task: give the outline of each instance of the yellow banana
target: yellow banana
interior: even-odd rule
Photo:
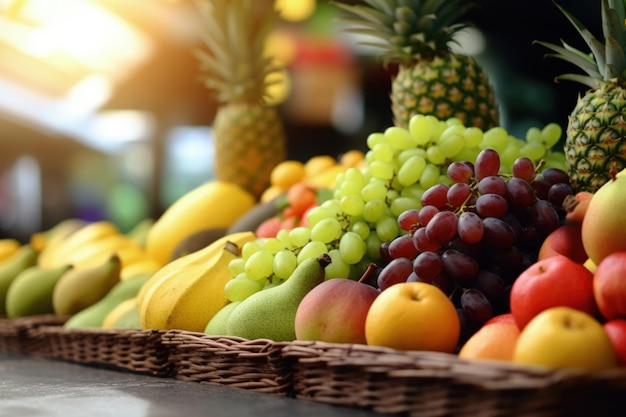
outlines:
[[[91,268],[101,264],[113,255],[117,255],[120,259],[122,268],[136,261],[147,257],[145,251],[136,242],[121,234],[113,234],[93,242],[78,250],[66,257],[66,261],[72,264],[76,269]]]
[[[123,266],[120,275],[120,279],[123,281],[128,279],[137,275],[148,273],[154,273],[160,269],[160,265],[150,258],[146,257],[147,258],[140,259],[136,261]]]
[[[40,254],[39,259],[40,266],[48,268],[59,266],[69,263],[67,258],[75,252],[92,244],[96,241],[110,235],[120,234],[119,228],[113,223],[109,221],[97,221],[86,225],[71,234],[57,245],[44,248]]]
[[[20,249],[21,243],[16,239],[9,238],[0,239],[0,262],[8,258]]]
[[[70,235],[84,226],[88,224],[88,222],[82,219],[76,218],[69,218],[61,221],[49,229],[44,231],[33,233],[30,238],[30,243],[39,253],[47,246],[53,246],[58,244]]]
[[[151,287],[158,284],[163,281],[176,274],[188,265],[199,264],[207,262],[216,254],[222,251],[227,241],[231,241],[240,247],[247,242],[255,239],[256,235],[251,231],[244,231],[230,234],[223,236],[204,248],[183,256],[172,261],[159,269],[142,288],[139,293],[137,299],[140,309],[144,297]]]
[[[145,295],[139,311],[140,322],[143,328],[165,329],[177,329],[189,331],[202,332],[210,320],[228,301],[224,293],[224,286],[231,277],[229,270],[229,262],[239,256],[239,248],[231,242],[227,242],[223,249],[211,257],[207,262],[188,265],[165,280],[151,287]]]
[[[167,264],[171,259],[172,253],[176,247],[182,240],[198,231],[214,228],[227,228],[257,203],[255,197],[238,185],[222,181],[209,181],[186,193],[173,203],[153,224],[146,237],[146,249],[149,256],[162,265]]]
[[[101,263],[104,261],[99,259],[101,257],[108,258],[120,247],[128,242],[127,238],[121,234],[115,233],[87,243],[81,247],[74,250],[67,254],[63,258],[63,262],[71,264],[77,267],[82,263]],[[93,259],[97,259],[94,262],[88,262]]]

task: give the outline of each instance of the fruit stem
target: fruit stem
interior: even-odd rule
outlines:
[[[376,263],[371,262],[358,281],[358,283],[365,283],[366,280],[373,274],[377,267]]]
[[[562,208],[568,213],[569,213],[573,212],[578,205],[580,201],[576,198],[576,196],[572,194],[567,194],[569,195],[566,195],[562,203]]]
[[[237,256],[240,256],[240,252],[239,248],[237,244],[231,241],[227,241],[224,246],[224,250],[226,250],[232,253]]]
[[[326,253],[324,253],[317,258],[317,260],[323,268],[324,268],[329,265],[332,261],[332,258]]]

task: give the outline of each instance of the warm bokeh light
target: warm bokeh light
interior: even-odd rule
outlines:
[[[281,18],[287,21],[294,22],[299,22],[307,19],[312,16],[316,8],[316,0],[276,0],[275,6],[280,12]]]
[[[291,81],[288,72],[284,69],[283,69],[272,74],[268,75],[268,80],[271,84],[267,87],[267,95],[265,102],[269,105],[275,106],[280,104],[288,98],[291,90]]]
[[[297,46],[293,34],[287,30],[278,28],[270,33],[266,41],[265,52],[268,56],[274,57],[280,65],[289,65],[293,60],[297,52]]]

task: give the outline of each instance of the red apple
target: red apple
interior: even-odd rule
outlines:
[[[579,224],[568,224],[566,223],[551,232],[543,242],[539,250],[538,259],[540,260],[556,254],[564,255],[576,262],[583,264],[588,258],[587,254],[582,243],[581,230],[582,226]]]
[[[594,296],[600,312],[605,319],[610,320],[616,318],[626,318],[626,251],[620,251],[608,255],[597,265],[594,276],[593,285]]]
[[[514,316],[510,313],[503,313],[493,317],[483,324],[483,327],[487,325],[498,323],[505,323],[509,324],[513,323],[516,324]]]
[[[379,294],[379,290],[370,285],[344,278],[331,278],[318,285],[305,296],[298,307],[295,319],[295,331],[297,340],[314,340],[335,343],[350,343],[365,344],[365,320],[371,304]]]
[[[527,323],[539,313],[551,307],[564,306],[579,310],[594,316],[599,316],[593,292],[593,274],[584,266],[563,255],[559,254],[537,261],[521,273],[512,285],[510,296],[510,310],[519,328],[523,330]]]
[[[622,367],[626,367],[626,319],[614,319],[608,321],[603,324],[603,327],[610,339],[616,352],[618,366]]]

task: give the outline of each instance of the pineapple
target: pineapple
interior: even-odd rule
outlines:
[[[214,91],[219,105],[213,123],[215,151],[215,179],[238,184],[258,198],[268,186],[272,169],[286,158],[286,139],[283,124],[276,107],[267,104],[267,89],[270,85],[269,76],[280,70],[265,53],[266,38],[277,22],[278,16],[272,0],[196,0],[203,26],[203,39],[209,51],[197,51],[206,87]]]
[[[469,0],[363,0],[363,5],[349,5],[335,2],[338,7],[352,16],[344,19],[350,26],[346,31],[376,38],[371,43],[364,40],[361,44],[382,49],[381,57],[385,64],[397,64],[397,74],[393,77],[390,96],[394,125],[406,128],[411,117],[416,114],[434,115],[442,121],[455,116],[467,126],[474,126],[486,130],[499,124],[499,110],[496,104],[494,91],[485,72],[472,57],[452,52],[451,47],[455,35],[470,24],[458,21],[477,2]]]
[[[576,104],[568,118],[564,148],[566,159],[566,166],[573,190],[594,192],[611,178],[612,173],[620,171],[626,166],[626,40],[625,9],[624,0],[602,0],[601,6],[604,43],[594,37],[579,20],[561,6],[556,5],[582,36],[591,52],[587,54],[563,42],[561,46],[545,42],[535,42],[555,52],[546,56],[562,59],[577,66],[586,74],[564,74],[555,78],[578,82],[588,87],[583,96],[579,95]]]

